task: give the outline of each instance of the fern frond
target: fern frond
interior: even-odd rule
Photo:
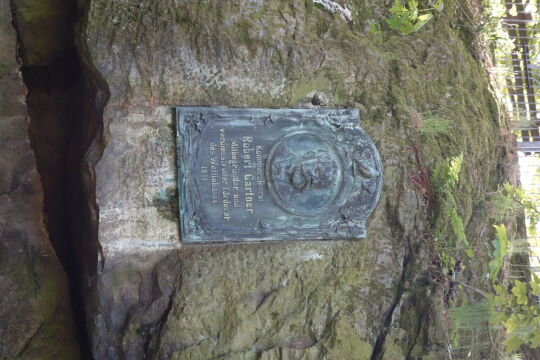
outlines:
[[[463,161],[463,153],[455,157],[451,158],[446,161],[442,163],[437,164],[432,174],[431,179],[432,184],[434,189],[436,193],[443,197],[450,193],[454,189],[457,184],[459,177],[459,175]]]
[[[454,188],[458,181],[458,179],[461,168],[463,161],[463,153],[459,153],[461,154],[457,156],[450,159],[449,166],[449,175],[450,181],[449,179],[450,185],[453,189]]]
[[[421,135],[427,136],[446,135],[451,135],[453,128],[452,122],[448,119],[435,114],[423,114],[423,119],[419,129]]]
[[[469,242],[465,233],[465,229],[462,218],[459,215],[456,209],[457,205],[454,198],[452,194],[448,193],[446,201],[442,205],[442,215],[448,219],[450,223],[450,226],[455,237],[458,241],[459,244],[460,242],[465,249],[467,256],[472,258],[473,253]]]

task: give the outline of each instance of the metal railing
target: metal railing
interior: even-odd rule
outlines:
[[[540,105],[536,104],[540,96],[540,25],[539,2],[535,0],[518,0],[514,1],[506,0],[504,4],[506,12],[504,17],[500,20],[502,27],[513,44],[511,48],[504,50],[499,48],[495,49],[495,67],[490,71],[497,79],[500,94],[510,117],[512,129],[517,136],[521,185],[528,197],[539,200],[535,202],[540,205]],[[540,274],[540,238],[536,235],[529,232],[528,237],[531,270]]]
[[[492,70],[494,75],[498,77],[504,88],[501,94],[511,118],[513,128],[518,136],[518,149],[522,151],[525,157],[540,152],[540,110],[537,104],[539,93],[538,86],[540,82],[540,35],[539,30],[540,17],[537,10],[537,3],[530,1],[505,1],[506,15],[499,21],[513,43],[513,48],[507,51],[496,49],[495,54],[496,66]]]

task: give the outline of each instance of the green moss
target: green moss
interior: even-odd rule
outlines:
[[[410,356],[412,359],[421,358],[422,358],[423,354],[424,353],[421,345],[417,344],[416,343],[411,351]]]
[[[0,78],[2,78],[7,75],[9,74],[9,67],[2,63],[0,63]]]
[[[327,19],[322,17],[316,17],[314,21],[314,24],[315,32],[320,38],[324,38],[325,35],[330,29],[331,22]]]
[[[47,65],[69,48],[73,42],[72,33],[72,25],[71,12],[75,10],[75,2],[72,0],[51,0],[47,1],[35,0],[15,0],[14,2],[16,13],[17,25],[23,45],[22,57],[25,65],[36,66],[42,66]]]
[[[238,40],[241,42],[248,43],[250,40],[249,34],[252,26],[251,22],[248,21],[244,19],[239,21],[233,26],[237,35]]]
[[[295,84],[291,91],[291,98],[290,103],[292,104],[305,103],[311,101],[311,97],[307,95],[311,93],[318,92],[329,93],[331,90],[330,85],[330,81],[325,74],[321,73],[312,78],[302,83]]]
[[[168,220],[173,221],[178,221],[178,194],[176,186],[171,186],[155,195],[153,201],[153,206],[155,206],[161,216]]]
[[[373,348],[370,344],[359,336],[353,326],[345,320],[340,320],[336,323],[335,332],[335,338],[333,346],[328,350],[328,359],[345,359],[366,360],[370,359]]]
[[[29,22],[33,22],[42,21],[45,19],[49,19],[58,16],[58,5],[61,1],[26,0],[27,1],[19,0],[15,1],[17,7],[19,19]]]
[[[403,351],[402,347],[398,345],[390,343],[391,344],[385,343],[384,350],[382,358],[382,360],[405,360],[407,355],[407,353]]]
[[[310,2],[293,3],[279,0],[262,7],[207,1],[188,1],[171,10],[157,2],[152,7],[132,10],[138,15],[121,18],[129,4],[115,5],[103,0],[91,3],[102,6],[93,19],[91,39],[98,44],[93,50],[102,66],[110,60],[100,46],[109,38],[128,59],[137,44],[145,54],[159,53],[159,58],[139,56],[135,59],[150,69],[143,77],[153,80],[160,91],[151,92],[150,86],[137,89],[136,99],[158,98],[162,104],[183,104],[278,107],[295,107],[310,101],[310,92],[321,92],[328,96],[332,107],[356,107],[362,110],[364,128],[377,143],[385,163],[385,193],[371,224],[370,237],[367,241],[323,244],[253,244],[228,248],[194,250],[192,262],[184,269],[182,286],[175,298],[175,305],[158,342],[164,346],[178,345],[178,351],[172,358],[209,358],[226,355],[239,358],[253,349],[284,349],[303,335],[317,340],[327,359],[369,359],[373,350],[365,333],[380,328],[389,304],[396,300],[404,238],[414,226],[413,246],[424,242],[415,236],[429,226],[422,210],[408,214],[418,201],[403,202],[415,187],[406,178],[417,169],[411,144],[418,142],[428,172],[438,162],[461,153],[467,154],[456,200],[465,219],[470,217],[471,197],[488,185],[493,175],[487,162],[498,134],[495,118],[496,112],[481,65],[473,58],[457,32],[449,27],[455,2],[449,0],[446,12],[416,34],[405,37],[383,30],[385,41],[381,43],[365,32],[365,20],[381,19],[388,7],[383,2],[356,0],[351,2],[357,11],[354,27]],[[167,73],[183,73],[187,65],[177,61],[178,53],[170,47],[138,40],[154,30],[153,19],[167,22],[169,15],[175,36],[165,37],[166,45],[180,40],[195,56],[188,77],[176,82],[156,81],[155,65],[163,66]],[[425,321],[420,315],[429,307],[423,302],[401,310],[400,317],[392,327],[408,333],[389,338],[385,348],[386,359],[400,358],[419,340],[414,338]],[[415,132],[414,111],[420,114],[435,111],[450,122],[456,132],[423,138]],[[172,188],[154,195],[153,203],[165,221],[177,221],[176,195]],[[407,269],[406,278],[416,276],[426,265],[428,256],[420,246],[413,270]],[[128,75],[119,68],[107,76],[112,88],[120,89]],[[302,262],[293,257],[305,253],[306,249],[320,252],[321,260]],[[108,32],[112,16],[119,16],[121,25]],[[126,270],[125,274],[117,274],[114,283],[121,283],[133,273]],[[134,338],[145,332],[143,327],[128,328]],[[266,297],[262,303],[254,301],[262,291]],[[249,57],[237,49],[249,48]],[[415,287],[415,294],[428,295]]]

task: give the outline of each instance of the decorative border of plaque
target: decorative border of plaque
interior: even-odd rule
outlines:
[[[176,107],[176,118],[178,179],[181,239],[185,243],[316,239],[321,240],[362,238],[367,236],[366,220],[377,204],[381,193],[383,172],[379,154],[369,136],[361,129],[358,110],[349,109],[336,110],[328,109],[305,110],[297,109],[258,109],[195,107]]]

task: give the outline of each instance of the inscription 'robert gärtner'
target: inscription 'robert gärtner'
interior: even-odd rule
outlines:
[[[212,205],[217,205],[221,207],[224,221],[229,221],[233,218],[231,208],[244,209],[245,213],[252,215],[256,212],[254,204],[257,201],[264,201],[264,187],[265,183],[263,158],[264,146],[255,144],[252,136],[243,136],[239,138],[230,138],[223,127],[218,132],[216,139],[210,142],[208,147],[209,159],[209,164],[200,167],[202,181],[210,182]]]

